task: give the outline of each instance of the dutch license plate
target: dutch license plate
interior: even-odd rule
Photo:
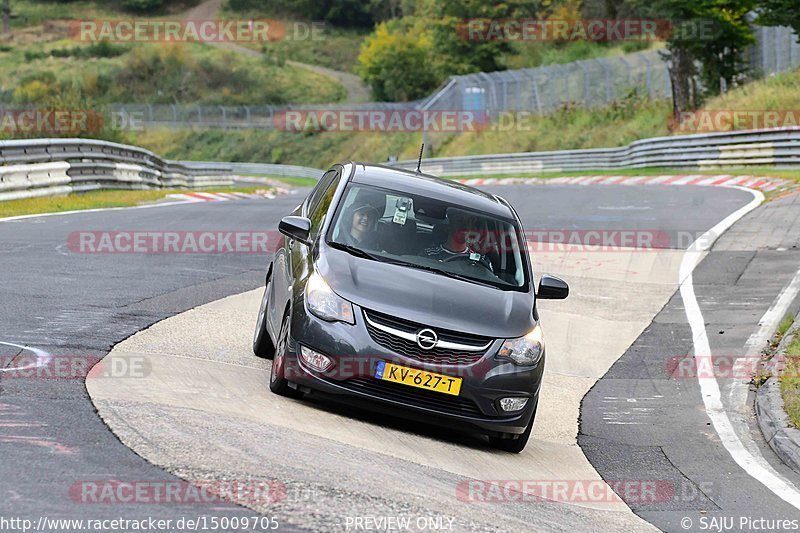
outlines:
[[[374,377],[383,380],[452,395],[459,395],[462,379],[402,366],[382,361],[378,361]]]

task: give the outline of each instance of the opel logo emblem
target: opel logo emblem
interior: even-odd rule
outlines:
[[[437,345],[438,341],[438,336],[435,331],[429,328],[425,328],[417,332],[416,337],[416,341],[419,347],[423,349],[428,350],[433,349]]]

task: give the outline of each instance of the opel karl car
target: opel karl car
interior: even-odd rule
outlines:
[[[269,266],[252,346],[256,355],[273,359],[269,388],[278,395],[297,397],[307,394],[346,402],[432,424],[487,434],[493,447],[519,453],[526,445],[534,423],[545,361],[545,346],[536,306],[537,298],[562,299],[568,296],[568,285],[558,278],[543,275],[536,292],[519,216],[503,198],[459,183],[424,174],[351,162],[328,170],[304,202],[278,224],[283,241]]]

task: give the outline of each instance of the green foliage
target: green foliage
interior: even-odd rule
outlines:
[[[25,50],[23,55],[27,62],[35,61],[41,59],[48,57],[46,53],[40,50]]]
[[[119,0],[120,4],[122,8],[129,11],[142,13],[154,11],[162,7],[164,3],[164,0]]]
[[[397,21],[379,24],[374,34],[365,40],[359,59],[359,74],[371,88],[375,97],[382,100],[401,101],[413,100],[423,97],[436,87],[439,81],[429,60],[433,52],[430,39],[425,35],[420,23],[407,32]],[[414,31],[420,34],[414,36]]]
[[[227,6],[231,11],[252,13],[259,12],[272,16],[329,22],[335,26],[346,27],[372,27],[376,22],[389,18],[398,12],[395,8],[396,0],[241,0],[228,0]]]
[[[756,22],[762,25],[788,26],[792,27],[797,37],[799,43],[800,41],[800,9],[796,0],[759,0],[760,11]]]
[[[631,4],[641,9],[642,14],[655,18],[671,21],[673,29],[667,40],[667,48],[670,54],[678,59],[683,68],[673,70],[673,86],[683,86],[695,75],[692,63],[696,60],[702,64],[700,75],[703,97],[720,93],[720,80],[724,80],[727,87],[734,86],[747,69],[742,55],[747,46],[755,41],[747,19],[748,14],[756,7],[757,0],[694,0],[690,3],[683,0],[630,0]],[[691,106],[695,107],[700,102],[695,100]]]
[[[232,67],[222,62],[214,61],[204,57],[197,59],[190,55],[183,46],[161,46],[159,47],[137,48],[132,51],[127,60],[117,72],[115,78],[115,90],[126,95],[149,94],[156,97],[148,99],[155,103],[191,102],[198,100],[202,94],[209,91],[222,98],[247,91],[255,83],[248,70]],[[271,94],[273,101],[281,101],[281,95]],[[269,88],[265,88],[265,93],[269,92]]]
[[[51,50],[49,54],[53,57],[65,58],[63,57],[91,58],[111,58],[120,56],[124,54],[129,50],[127,46],[116,44],[106,41],[100,41],[86,46],[76,46],[69,48],[60,48]]]

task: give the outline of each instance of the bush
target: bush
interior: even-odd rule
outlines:
[[[424,97],[439,85],[439,81],[429,62],[429,58],[432,53],[431,41],[424,35],[412,36],[411,32],[405,32],[396,27],[392,28],[386,23],[381,23],[376,29],[375,33],[365,40],[360,53],[358,69],[359,74],[372,89],[374,96],[380,100],[395,101],[408,101]]]
[[[16,103],[35,103],[40,102],[50,96],[53,90],[51,86],[39,80],[33,80],[27,83],[18,85],[14,91],[13,100]]]
[[[68,48],[52,49],[49,54],[53,57],[65,58],[66,57],[89,58],[113,58],[124,54],[129,50],[126,46],[114,44],[107,41],[100,41],[84,47],[78,46]]]
[[[163,6],[163,0],[120,0],[120,4],[123,9],[130,11],[141,12],[145,12],[157,10]]]
[[[36,50],[25,50],[24,55],[25,61],[29,62],[37,60],[46,58],[47,54],[45,52]]]

